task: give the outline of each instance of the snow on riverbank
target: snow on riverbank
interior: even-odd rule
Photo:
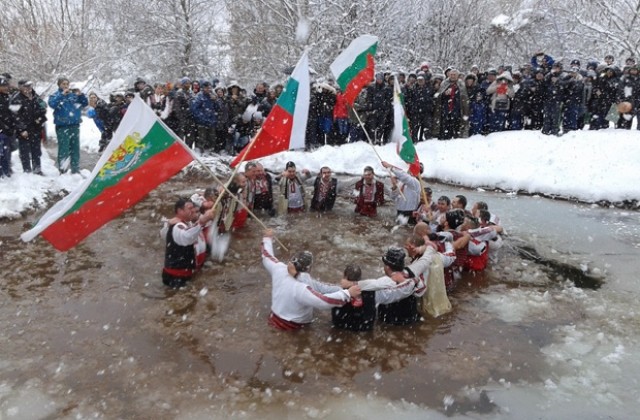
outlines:
[[[534,131],[506,132],[451,141],[430,141],[419,143],[416,148],[421,161],[425,166],[424,177],[473,188],[497,188],[508,191],[524,191],[529,193],[572,197],[587,202],[608,201],[615,202],[640,200],[640,170],[636,167],[640,159],[640,131],[607,129],[599,131],[581,131],[571,132],[561,137],[546,136]],[[12,178],[0,180],[0,217],[18,218],[22,212],[44,206],[46,195],[70,190],[81,183],[83,177],[68,174],[59,176],[54,164],[54,157],[45,150],[43,154],[43,177],[22,173],[18,153],[14,152],[12,159],[14,174]],[[325,164],[338,173],[360,175],[365,165],[372,165],[379,176],[386,175],[371,146],[366,143],[360,142],[337,147],[325,146],[311,152],[284,152],[261,160],[267,169],[277,172],[283,170],[286,162],[293,159],[299,168],[308,168],[315,174]],[[87,118],[81,126],[81,148],[87,152],[97,154],[99,133],[92,121]],[[402,167],[407,167],[397,157],[394,144],[376,147],[381,158]],[[55,136],[55,128],[50,114],[47,129],[49,136]],[[228,158],[205,159],[210,165]],[[86,168],[82,172],[86,177],[92,168]]]

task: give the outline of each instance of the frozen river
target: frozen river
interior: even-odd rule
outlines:
[[[235,233],[224,263],[210,262],[189,288],[175,292],[163,289],[160,279],[164,245],[158,234],[161,216],[170,216],[175,198],[205,184],[185,177],[164,184],[148,198],[67,253],[59,253],[41,239],[25,245],[18,238],[26,222],[5,222],[0,228],[1,273],[0,340],[0,419],[95,418],[155,418],[201,419],[234,417],[257,418],[455,418],[628,419],[640,410],[639,314],[640,220],[639,213],[532,197],[477,191],[466,191],[435,184],[433,196],[465,194],[471,203],[481,199],[499,216],[509,235],[501,260],[481,277],[466,277],[451,297],[453,313],[409,327],[376,326],[373,332],[359,334],[331,329],[329,313],[319,313],[312,328],[288,334],[267,327],[271,286],[259,259],[261,229],[253,220],[243,232]],[[304,214],[265,220],[289,250],[311,249],[317,262],[312,273],[324,281],[337,282],[346,263],[356,259],[364,268],[365,277],[381,274],[380,254],[386,246],[401,242],[409,230],[392,228],[393,206],[386,206],[377,221],[354,216],[352,205],[340,197],[333,215]],[[276,255],[285,259],[289,254],[276,248]],[[352,179],[342,179],[346,191]]]

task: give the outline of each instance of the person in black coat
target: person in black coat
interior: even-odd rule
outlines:
[[[428,83],[424,74],[417,75],[417,81],[412,91],[410,109],[407,103],[407,110],[410,117],[410,121],[413,127],[412,134],[414,143],[430,139],[432,130],[433,108],[434,110],[433,99],[433,91],[432,86]]]
[[[563,120],[562,124],[564,133],[577,130],[579,118],[583,117],[584,83],[577,67],[572,67],[570,71],[561,82],[565,87],[564,91],[563,110]]]
[[[523,81],[521,89],[523,89],[524,99],[524,128],[527,130],[541,130],[543,126],[544,83],[545,75],[541,69],[535,69],[533,72],[533,78]]]
[[[11,143],[13,142],[15,133],[15,118],[10,108],[10,97],[9,93],[10,89],[10,84],[8,79],[0,75],[0,178],[11,176]]]
[[[621,114],[617,124],[617,128],[630,129],[632,125],[633,115],[640,115],[640,70],[639,66],[633,65],[628,69],[628,74],[622,77],[618,90],[617,102],[630,102],[632,106],[631,112],[625,114]]]
[[[332,177],[332,172],[330,168],[326,166],[323,166],[320,173],[316,178],[314,184],[314,188],[310,208],[313,211],[323,212],[332,210],[333,206],[334,206],[337,194],[337,179]]]
[[[377,144],[381,144],[385,143],[385,135],[388,127],[392,122],[388,121],[393,112],[393,90],[385,84],[384,75],[383,73],[376,74],[375,82],[369,85],[366,89],[366,103],[365,107],[366,113],[366,119],[365,126],[366,130],[369,134],[370,139]]]
[[[545,77],[543,87],[544,96],[543,111],[543,121],[542,134],[553,135],[557,135],[559,131],[561,104],[564,98],[564,86],[561,82],[562,70],[560,63],[554,63],[550,72]]]
[[[192,147],[196,140],[198,131],[197,126],[190,108],[190,104],[193,99],[194,95],[192,91],[192,83],[190,79],[185,77],[181,81],[181,88],[176,91],[172,109],[177,121],[178,130],[176,134],[183,139],[188,146]]]
[[[41,163],[41,143],[42,127],[46,119],[46,105],[35,93],[32,82],[24,80],[19,82],[19,91],[11,98],[11,105],[14,110],[15,114],[16,131],[18,140],[19,154],[24,173],[34,173],[42,176]]]

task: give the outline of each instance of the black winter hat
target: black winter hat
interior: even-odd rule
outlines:
[[[402,248],[395,246],[390,246],[386,251],[382,258],[383,263],[388,266],[395,271],[400,271],[404,269],[404,261],[406,256],[405,252]]]
[[[302,251],[295,254],[290,260],[290,261],[298,272],[308,272],[313,262],[313,256],[311,252],[307,251]]]
[[[448,224],[450,229],[455,229],[459,226],[464,222],[465,212],[460,209],[456,209],[447,211],[446,216],[446,220]]]

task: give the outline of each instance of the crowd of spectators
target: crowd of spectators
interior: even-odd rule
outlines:
[[[403,91],[405,108],[414,142],[432,139],[446,140],[509,130],[539,130],[546,135],[561,135],[570,131],[585,129],[596,130],[611,127],[630,129],[634,118],[640,117],[640,67],[632,56],[627,58],[622,68],[617,65],[613,56],[607,55],[602,63],[590,59],[583,68],[581,61],[573,58],[567,66],[541,51],[534,54],[529,62],[519,66],[500,66],[483,70],[473,65],[466,73],[452,67],[442,70],[424,63],[412,72],[378,72],[351,107],[333,80],[312,82],[305,144],[309,150],[326,144],[333,145],[362,141],[384,144],[388,142],[393,128],[393,84],[396,77]],[[172,83],[147,84],[143,79],[137,79],[132,88],[110,93],[109,98],[101,98],[94,92],[85,93],[71,86],[66,78],[58,79],[58,90],[49,97],[48,104],[53,108],[58,142],[58,169],[79,172],[79,135],[80,113],[85,109],[101,132],[100,152],[106,148],[132,99],[137,95],[188,145],[202,152],[237,154],[258,131],[283,90],[283,85],[258,82],[250,92],[235,81],[223,85],[217,80],[194,80],[184,77]],[[43,125],[46,120],[46,103],[34,92],[32,81],[22,80],[14,87],[10,74],[0,75],[0,176],[11,176],[10,158],[12,150],[19,149],[23,170],[40,174],[40,143],[44,138]]]

